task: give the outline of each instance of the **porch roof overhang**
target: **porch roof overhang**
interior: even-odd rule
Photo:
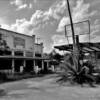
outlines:
[[[91,52],[100,52],[100,42],[96,43],[90,42],[85,42],[83,43],[79,43],[79,46],[82,51],[82,52],[86,53]],[[60,50],[72,52],[73,48],[73,44],[68,44],[70,45],[65,45],[55,46],[53,47]]]
[[[41,57],[29,57],[17,56],[0,56],[0,59],[19,59],[32,60],[49,60],[49,59]]]

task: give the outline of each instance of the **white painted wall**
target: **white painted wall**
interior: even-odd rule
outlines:
[[[23,50],[34,51],[35,40],[35,36],[29,36],[21,34],[14,32],[5,30],[0,28],[0,33],[3,34],[3,38],[7,41],[8,46],[12,49],[18,49]],[[23,47],[19,45],[19,46],[14,47],[14,37],[18,37],[25,40],[25,48],[23,48]]]
[[[43,43],[39,44],[35,44],[35,53],[43,54]]]

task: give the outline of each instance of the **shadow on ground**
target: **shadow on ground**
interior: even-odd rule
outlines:
[[[6,96],[7,94],[7,93],[4,89],[0,89],[0,97]]]

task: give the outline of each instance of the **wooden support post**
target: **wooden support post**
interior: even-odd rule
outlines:
[[[12,74],[14,74],[15,70],[15,62],[13,58],[12,60]]]
[[[24,60],[23,62],[23,66],[25,69],[26,65],[26,60]]]
[[[42,70],[44,70],[44,60],[42,60]]]
[[[49,67],[49,61],[47,61],[47,70]]]
[[[14,56],[14,50],[12,50],[12,56]]]
[[[23,55],[24,53],[24,58],[26,56],[26,52],[24,50]]]
[[[80,36],[76,35],[76,40],[75,38],[76,42],[76,56],[75,54],[76,58],[77,68],[78,71],[80,71],[79,63],[80,57],[79,59],[80,53],[80,46],[79,41],[79,37]]]
[[[33,72],[35,67],[36,66],[35,62],[35,58],[33,61]]]

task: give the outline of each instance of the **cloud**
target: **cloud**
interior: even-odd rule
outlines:
[[[21,19],[17,19],[16,21],[17,22],[9,26],[10,31],[11,30],[25,34],[30,34],[30,32],[31,32],[38,28],[44,24],[46,24],[49,19],[50,21],[49,17],[50,19],[49,14],[50,13],[44,12],[42,10],[38,10],[31,16],[30,20],[26,20],[25,18]],[[8,28],[8,24],[6,27],[6,25],[2,25],[3,28]]]
[[[56,20],[57,22],[60,18],[60,14],[63,14],[62,13],[62,12],[60,13],[60,9],[60,7],[58,11],[57,9],[59,8],[55,6],[57,5],[55,5],[51,6],[48,10],[44,11],[40,10],[36,10],[36,12],[32,14],[32,15],[28,21],[26,18],[18,19],[15,21],[17,22],[11,25],[2,25],[2,27],[7,29],[15,31],[21,33],[30,35],[34,34],[37,35],[37,32],[41,37],[41,34],[45,36],[46,39],[47,37],[46,37],[48,33],[49,36],[49,32],[51,32],[51,35],[47,38],[50,38],[47,40],[51,41],[52,40],[48,40],[51,38],[52,33],[53,35],[52,31],[55,26],[53,26],[53,22],[54,24]],[[45,49],[44,50],[50,51],[52,45],[46,45]],[[41,29],[39,33],[38,33],[37,29],[38,30]],[[48,30],[45,29],[45,26],[49,28],[47,28]],[[62,10],[62,5],[61,8]],[[52,26],[54,27],[49,27]],[[48,31],[49,29],[50,31]],[[55,29],[54,30],[55,32]],[[47,44],[47,41],[46,42]]]
[[[61,34],[64,30],[64,25],[68,24],[70,23],[69,18],[67,12],[66,0],[57,0],[49,9],[44,11],[45,10],[36,10],[35,13],[33,13],[29,20],[25,19],[26,18],[18,19],[17,18],[16,23],[13,24],[9,26],[10,25],[3,25],[2,27],[8,28],[8,29],[25,34],[31,35],[34,34],[39,34],[41,36],[45,37],[45,43],[49,42],[46,45],[45,50],[49,50],[55,45],[61,45],[66,44],[68,43],[67,38],[66,39],[63,33],[63,35],[56,32],[61,32]],[[97,12],[93,10],[93,11],[90,12],[90,5],[89,3],[85,3],[84,0],[77,0],[77,2],[73,0],[71,1],[73,1],[71,7],[72,5],[72,12],[73,20],[74,22],[81,21],[87,19],[89,19],[91,22],[91,19]],[[100,24],[99,26],[98,20],[93,22],[92,23],[91,30],[92,38],[96,37],[97,33],[98,35]],[[17,1],[16,6],[20,7],[26,3],[24,2],[20,2],[23,0],[15,0]],[[84,41],[84,39],[87,39],[88,41],[88,36],[82,36],[81,35],[80,40]],[[69,43],[72,43],[72,38],[69,38]],[[32,8],[32,5],[30,4],[26,7],[31,8]],[[80,28],[77,28],[77,31],[80,32]],[[20,1],[19,4],[18,1],[19,1]],[[74,1],[75,3],[75,4],[73,3]],[[51,45],[48,45],[49,43]],[[52,44],[51,42],[52,40]],[[48,46],[48,49],[47,47]]]
[[[77,5],[73,7],[72,10],[72,15],[73,21],[74,23],[85,20],[89,19],[92,23],[90,27],[91,27],[91,40],[92,42],[94,38],[94,42],[97,38],[98,31],[99,33],[100,31],[100,22],[97,20],[96,19],[93,23],[92,17],[94,17],[97,13],[97,11],[91,11],[90,13],[90,4],[88,3],[84,3],[84,0],[77,0],[76,4]],[[64,37],[66,36],[64,36],[64,26],[70,24],[69,16],[63,16],[60,21],[58,25],[58,27],[56,31],[60,33],[63,33],[63,34],[57,35],[52,36],[53,44],[54,45],[61,45],[66,44],[68,43],[67,38],[65,39]],[[77,28],[74,24],[74,28],[75,32],[80,33],[84,33],[85,31],[86,30],[88,30],[88,27],[86,23],[84,26],[84,27],[81,25],[83,24],[79,25],[78,26]],[[80,42],[87,42],[85,41],[89,42],[89,35],[87,34],[88,35],[84,35],[80,36]],[[67,31],[67,35],[68,33],[71,34],[72,34],[71,31],[70,27],[66,27],[70,29],[70,31]],[[72,43],[72,38],[68,38],[69,39],[69,43]],[[89,31],[86,31],[87,33]],[[94,34],[96,35],[93,35]]]
[[[76,22],[82,21],[88,19],[89,19],[98,12],[95,11],[89,12],[90,4],[88,3],[84,3],[84,0],[79,0],[76,2],[76,6],[74,8],[73,6],[72,12],[72,16],[74,24]],[[64,16],[60,21],[59,25],[58,26],[57,32],[61,32],[64,31],[64,26],[69,24],[70,23],[69,18],[69,16]]]
[[[29,6],[30,10],[31,9],[33,5],[30,3]]]
[[[59,45],[68,44],[68,42],[66,38],[62,35],[55,35],[52,37],[53,43],[53,45],[58,45],[61,44]]]
[[[95,23],[91,25],[91,34],[93,35],[98,32],[100,31],[100,23],[99,25],[100,21],[97,19],[93,22]]]
[[[29,34],[33,35],[30,33],[33,27],[30,21],[28,21],[24,18],[19,20],[18,18],[16,21],[16,23],[11,25],[11,30],[25,34],[31,35]]]
[[[26,20],[25,18],[21,19],[17,19],[15,24],[11,25],[11,28],[9,28],[18,32],[24,33],[28,31],[30,32],[31,30],[31,33],[33,29],[33,32],[35,28],[36,29],[40,27],[41,25],[43,27],[44,26],[54,22],[55,20],[59,20],[61,17],[60,18],[61,14],[63,14],[66,7],[66,3],[65,0],[63,0],[58,2],[56,3],[58,4],[53,4],[48,10],[44,11],[40,10],[36,10],[36,12],[32,14],[31,18],[29,19],[31,20]],[[26,3],[24,6],[23,3],[24,2],[17,0],[19,1],[15,0],[17,1],[12,3],[14,3],[20,7],[17,9],[21,9],[27,7]]]
[[[91,23],[90,29],[90,33],[91,31],[90,36],[90,41],[89,38],[89,34],[80,35],[79,37],[79,41],[82,42],[100,42],[100,20],[96,19],[93,23],[92,25]],[[52,36],[52,38],[53,44],[51,45],[55,46],[60,45],[65,45],[63,44],[67,45],[68,43],[72,43],[73,41],[72,42],[72,37],[68,37],[68,41],[67,38],[66,36],[65,38],[65,34],[59,34],[57,35],[58,34]],[[79,29],[78,28],[78,30],[79,30]],[[84,30],[83,29],[83,31],[84,31]]]
[[[17,6],[21,6],[23,4],[23,0],[14,0],[9,3]]]
[[[66,0],[62,0],[58,2],[57,2],[53,5],[52,6],[49,10],[50,13],[50,9],[52,11],[51,15],[58,19],[60,19],[61,15],[63,15],[66,9]]]
[[[10,2],[11,5],[14,5],[18,8],[16,9],[17,11],[25,8],[28,8],[28,6],[25,2],[25,0],[15,0]],[[29,5],[29,7],[30,7],[30,6]]]
[[[28,21],[24,18],[19,20],[18,18],[16,21],[16,23],[11,25],[4,24],[3,23],[1,27],[5,29],[11,30],[17,32],[24,34],[32,35],[30,32],[30,30],[31,26],[29,21]]]
[[[90,37],[91,35],[91,41],[93,42],[97,42],[95,41],[99,42],[98,41],[100,42],[100,20],[98,19],[97,18],[91,26],[91,33]]]
[[[27,6],[27,4],[24,4],[20,6],[15,10],[20,10],[26,8]]]
[[[15,21],[17,22],[9,26],[12,27],[9,29],[19,32],[26,34],[29,30],[29,32],[35,31],[34,30],[39,28],[40,26],[44,27],[44,26],[52,23],[60,19],[62,14],[63,14],[66,8],[66,4],[65,0],[61,0],[61,1],[58,2],[58,1],[51,6],[48,10],[44,11],[40,10],[36,10],[35,13],[34,12],[29,20],[24,19],[26,18],[18,19]],[[30,2],[29,6],[28,4],[26,4],[25,0],[15,0],[11,2],[11,4],[17,6],[17,10],[20,10],[26,8],[32,8],[32,4]],[[34,0],[34,2],[37,2],[37,0]]]
[[[2,24],[1,27],[1,28],[8,29],[8,31],[11,27],[10,26],[6,24]]]
[[[37,0],[33,0],[34,3],[37,3]]]

